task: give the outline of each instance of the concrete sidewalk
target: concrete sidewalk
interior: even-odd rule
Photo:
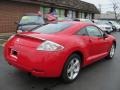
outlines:
[[[5,40],[9,38],[11,35],[15,34],[15,32],[11,32],[13,33],[0,33],[0,40],[2,39],[6,39]]]
[[[15,34],[15,32],[11,32],[13,33],[0,33],[0,46],[4,46],[4,45],[8,39],[11,35]]]

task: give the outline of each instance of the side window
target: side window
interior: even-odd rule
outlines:
[[[87,30],[86,32],[86,28],[84,28],[80,30],[76,33],[79,35],[84,36],[88,35]]]
[[[89,26],[86,28],[89,36],[102,37],[103,35],[102,36],[101,32],[97,27],[93,26]]]

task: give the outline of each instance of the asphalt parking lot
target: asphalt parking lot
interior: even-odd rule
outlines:
[[[115,57],[111,60],[106,60],[104,59],[85,68],[81,70],[81,73],[78,79],[74,82],[70,84],[65,84],[61,83],[58,79],[53,79],[37,78],[33,76],[31,76],[26,73],[20,71],[9,65],[8,65],[3,56],[3,48],[4,47],[0,46],[0,90],[43,90],[46,88],[53,90],[120,90],[120,54],[120,32],[117,32],[113,34],[117,39],[117,47]]]

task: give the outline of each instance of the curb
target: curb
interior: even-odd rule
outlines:
[[[10,37],[12,35],[16,33],[14,32],[12,33],[0,33],[0,39],[6,39]]]
[[[0,44],[1,47],[4,47],[5,44]]]

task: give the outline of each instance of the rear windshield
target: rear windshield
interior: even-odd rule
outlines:
[[[72,23],[61,22],[54,24],[50,24],[40,27],[35,30],[32,31],[35,32],[46,34],[51,34],[59,32],[66,29],[67,28],[71,27],[72,25]]]
[[[45,23],[42,17],[40,16],[23,16],[20,21],[20,24],[33,24],[31,23],[36,24],[45,24]]]

